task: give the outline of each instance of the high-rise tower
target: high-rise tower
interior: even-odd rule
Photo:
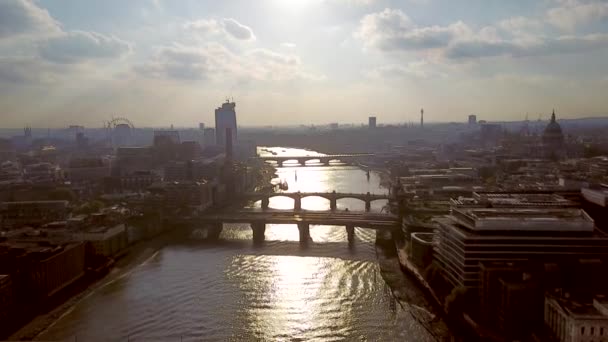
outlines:
[[[227,99],[225,103],[220,107],[215,110],[216,140],[217,145],[224,147],[225,145],[226,129],[231,128],[233,146],[236,145],[237,137],[237,131],[236,114],[235,110],[236,104],[235,102],[231,102]]]
[[[422,129],[423,127],[424,129],[424,109],[421,109],[420,125]]]

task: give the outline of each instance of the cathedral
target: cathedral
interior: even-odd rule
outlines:
[[[552,112],[551,120],[545,129],[542,138],[543,152],[545,157],[553,159],[558,159],[565,156],[565,151],[564,138],[561,127],[556,120],[555,111]]]

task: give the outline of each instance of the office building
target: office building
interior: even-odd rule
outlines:
[[[368,119],[368,127],[371,129],[375,129],[377,124],[377,118],[374,116],[370,116]]]
[[[608,257],[608,236],[595,228],[594,222],[583,210],[572,208],[454,208],[451,215],[443,218],[435,219],[439,226],[435,259],[444,276],[454,287],[480,288],[480,262],[510,262],[527,261],[550,262],[572,261],[582,257],[590,259]]]
[[[203,147],[205,148],[213,146],[217,145],[216,144],[216,138],[215,129],[213,128],[205,128],[203,132]]]
[[[232,142],[234,147],[237,143],[237,133],[236,110],[235,112],[236,102],[230,102],[227,100],[223,105],[215,110],[215,118],[216,140],[216,144],[223,147],[225,146],[226,136],[226,129],[230,128],[232,132]]]
[[[545,298],[545,305],[544,316],[545,322],[552,332],[556,341],[565,342],[589,342],[594,341],[598,342],[608,340],[608,301],[603,297],[594,298],[591,302],[584,300],[578,300],[571,298],[564,298],[548,295]]]
[[[477,116],[472,114],[468,116],[468,124],[471,125],[476,125],[477,123]]]
[[[2,229],[10,229],[19,228],[25,226],[32,226],[36,227],[49,222],[66,220],[68,216],[68,201],[61,201],[34,201],[12,202],[5,202],[0,205],[0,220]]]

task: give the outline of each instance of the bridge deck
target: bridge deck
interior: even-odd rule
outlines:
[[[394,215],[364,212],[340,212],[318,211],[264,210],[241,210],[238,211],[205,215],[195,219],[200,222],[243,223],[287,224],[296,224],[301,223],[313,225],[327,225],[352,226],[364,228],[379,229],[393,228],[400,224],[398,218]]]
[[[335,196],[337,198],[350,198],[369,199],[373,200],[384,199],[388,199],[390,198],[388,194],[370,194],[368,195],[364,193],[343,193],[321,192],[274,192],[272,193],[250,193],[244,194],[244,197],[249,198],[254,198],[277,197],[281,196],[290,197],[322,197],[327,198]]]

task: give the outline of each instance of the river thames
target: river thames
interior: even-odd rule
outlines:
[[[344,227],[328,226],[310,226],[311,241],[306,248],[300,246],[298,228],[294,225],[268,225],[265,232],[266,240],[261,246],[253,245],[251,228],[246,225],[225,225],[219,241],[210,243],[190,238],[174,238],[165,246],[123,272],[118,270],[109,275],[103,284],[75,304],[39,336],[38,340],[99,341],[128,340],[133,341],[334,341],[352,340],[363,341],[435,341],[435,337],[405,308],[396,303],[380,272],[375,249],[375,231],[356,228],[356,243],[349,245]],[[386,193],[377,175],[351,166],[286,166],[277,170],[278,179],[288,182],[290,192],[311,192]],[[303,198],[302,209],[324,210],[329,208],[329,201],[321,198]],[[364,203],[354,199],[338,200],[338,210],[364,210]],[[280,209],[293,208],[293,199],[278,197],[270,199],[270,207]],[[282,148],[268,148],[279,155],[315,155],[310,151]],[[372,211],[381,211],[387,201],[372,202]],[[424,296],[420,290],[413,286],[407,290],[415,295]]]

